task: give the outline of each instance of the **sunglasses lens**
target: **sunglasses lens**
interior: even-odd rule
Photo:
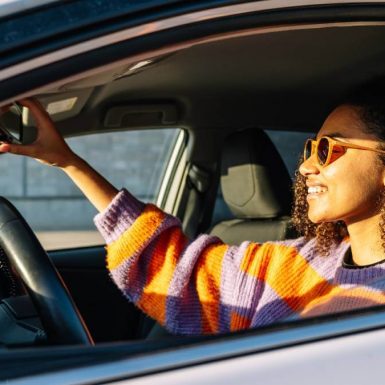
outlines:
[[[329,141],[325,138],[321,138],[318,143],[317,156],[320,164],[323,165],[326,163],[328,157],[329,147]]]

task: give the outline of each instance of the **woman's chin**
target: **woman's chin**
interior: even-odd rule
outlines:
[[[319,224],[323,222],[328,221],[327,218],[324,217],[326,216],[310,211],[308,213],[308,218],[311,222],[315,224]]]
[[[336,222],[340,220],[343,220],[339,217],[330,215],[326,215],[323,211],[323,213],[319,213],[311,211],[309,211],[308,214],[308,218],[312,223],[317,224],[323,223],[326,222]]]
[[[309,217],[309,220],[314,224],[319,224],[325,221],[319,220],[315,220]]]

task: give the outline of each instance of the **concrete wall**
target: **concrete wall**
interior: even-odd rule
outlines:
[[[81,193],[76,187],[64,174],[61,170],[43,165],[31,159],[9,155],[0,155],[0,194],[10,199],[26,218],[35,231],[72,230],[94,230],[92,219],[96,212],[94,208],[84,199]],[[100,172],[104,175],[118,188],[126,187],[137,196],[146,201],[151,201],[158,188],[158,184],[163,171],[163,166],[178,131],[174,130],[150,130],[86,136],[68,139],[70,146]],[[309,135],[305,133],[291,133],[268,131],[269,135],[279,150],[293,178],[298,161],[298,158],[302,151],[304,141]],[[214,214],[214,223],[224,218],[231,216],[223,200],[219,199]]]
[[[0,157],[0,194],[10,199],[25,217],[35,231],[48,230],[85,230],[94,229],[92,219],[96,212],[92,206],[83,198],[81,193],[62,171],[53,167],[46,166],[34,160],[3,153]],[[68,142],[73,149],[113,183],[118,188],[125,187],[144,200],[151,201],[158,188],[158,184],[163,171],[163,167],[168,156],[170,147],[174,141],[177,129],[118,133],[86,136],[68,139]]]

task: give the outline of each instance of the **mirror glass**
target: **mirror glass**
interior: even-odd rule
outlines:
[[[0,140],[9,143],[16,143],[20,144],[22,141],[23,132],[22,113],[22,107],[14,102],[6,111],[1,113],[0,118]]]

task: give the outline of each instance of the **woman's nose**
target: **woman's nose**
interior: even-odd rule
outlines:
[[[309,158],[305,160],[300,164],[299,171],[301,175],[305,177],[313,174],[317,174],[320,172],[319,165],[317,161],[315,153],[309,157]]]

